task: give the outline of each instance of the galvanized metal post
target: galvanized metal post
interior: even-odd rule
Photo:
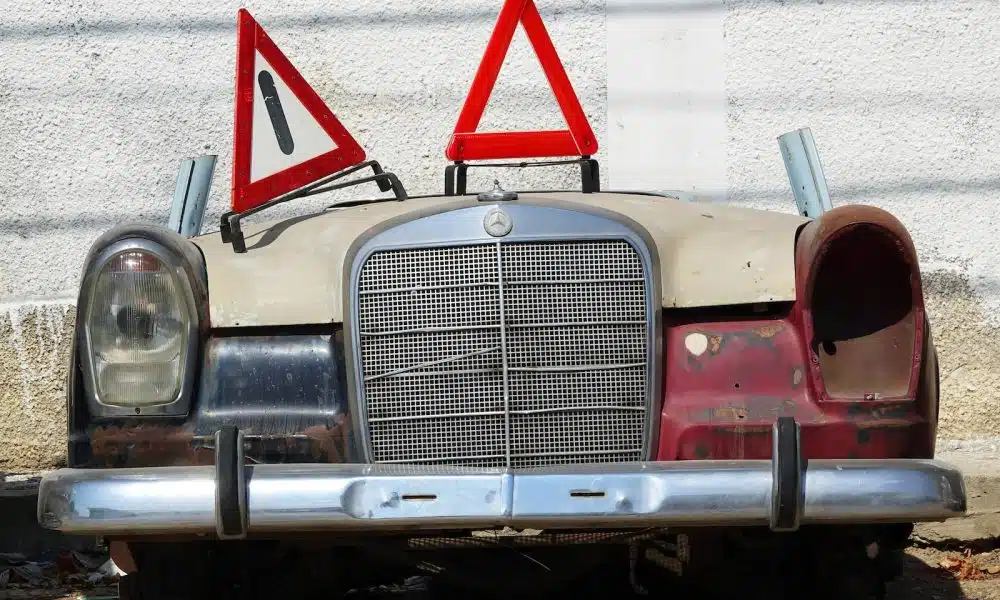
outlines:
[[[200,233],[217,157],[216,155],[206,155],[182,161],[179,168],[168,226],[174,231],[186,237],[193,237]]]
[[[815,218],[832,209],[832,205],[823,169],[812,133],[809,128],[802,128],[777,137],[787,174],[800,215]]]

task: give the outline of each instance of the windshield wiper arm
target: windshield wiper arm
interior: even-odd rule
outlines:
[[[240,221],[244,218],[272,207],[292,200],[317,194],[371,182],[375,182],[383,193],[392,190],[394,197],[373,200],[378,201],[392,200],[401,201],[408,199],[406,191],[398,177],[394,173],[384,171],[376,160],[363,162],[248,210],[239,213],[232,211],[224,213],[221,218],[220,232],[223,243],[230,243],[236,253],[246,253],[245,238],[240,227]],[[372,168],[373,175],[335,184],[333,182],[365,168]],[[333,206],[349,206],[349,203],[340,203]]]

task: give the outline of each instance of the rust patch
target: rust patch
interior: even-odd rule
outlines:
[[[720,354],[731,341],[741,340],[748,346],[764,346],[776,350],[775,338],[787,328],[782,324],[776,323],[762,326],[757,326],[743,331],[723,332],[697,332],[706,336],[708,340],[707,355],[716,356]]]
[[[892,419],[883,419],[853,423],[857,430],[872,430],[895,429],[906,428],[914,425],[914,421],[906,419],[890,418]]]
[[[862,445],[873,443],[871,431],[880,431],[884,433],[896,431],[906,430],[916,424],[913,419],[914,407],[907,403],[876,404],[869,403],[849,405],[846,412],[846,417],[849,423],[854,427],[857,443]]]
[[[746,420],[748,412],[745,407],[733,406],[727,406],[725,407],[711,409],[712,416],[716,419],[725,420]]]
[[[735,426],[720,426],[714,429],[716,432],[722,434],[731,435],[735,434],[741,436],[749,435],[753,436],[766,435],[771,435],[771,427],[762,425],[739,425]]]
[[[883,435],[904,432],[914,425],[913,421],[902,419],[886,419],[858,423],[854,424],[855,426],[856,439],[859,444],[867,444],[872,443],[872,431],[880,431]]]
[[[109,465],[136,466],[199,465],[214,463],[214,453],[209,439],[196,436],[189,427],[137,425],[133,426],[109,426],[96,426],[90,433],[91,451],[94,457]]]
[[[693,422],[708,423],[731,423],[743,421],[770,423],[780,416],[794,416],[801,417],[798,403],[790,398],[781,398],[754,396],[741,403],[730,403],[723,406],[698,408],[693,410],[688,416]]]
[[[765,339],[770,339],[779,333],[783,332],[786,328],[780,324],[774,324],[758,328],[753,332],[759,337]]]
[[[915,408],[910,402],[900,403],[892,403],[881,404],[867,403],[853,403],[849,405],[846,412],[848,419],[858,424],[874,420],[882,421],[889,420],[906,420],[906,418],[914,413]]]

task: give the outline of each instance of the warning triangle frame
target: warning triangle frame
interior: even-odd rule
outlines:
[[[505,0],[445,153],[448,160],[457,161],[574,156],[589,157],[598,151],[598,142],[533,0]],[[478,132],[477,130],[519,23],[522,25],[546,76],[568,126],[565,130],[503,132]]]
[[[367,159],[364,150],[251,14],[244,7],[238,11],[234,131],[233,140],[233,165],[231,207],[234,213],[242,213],[262,205],[271,200],[350,167],[363,163]],[[257,51],[267,61],[275,72],[337,146],[333,150],[258,180],[251,182],[255,63]]]

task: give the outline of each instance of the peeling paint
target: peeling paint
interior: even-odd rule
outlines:
[[[701,356],[707,350],[709,343],[708,337],[701,333],[693,333],[685,336],[685,346],[688,351],[695,356]]]
[[[792,374],[792,385],[793,389],[797,388],[801,383],[803,379],[804,375],[804,371],[803,367],[794,367]]]

